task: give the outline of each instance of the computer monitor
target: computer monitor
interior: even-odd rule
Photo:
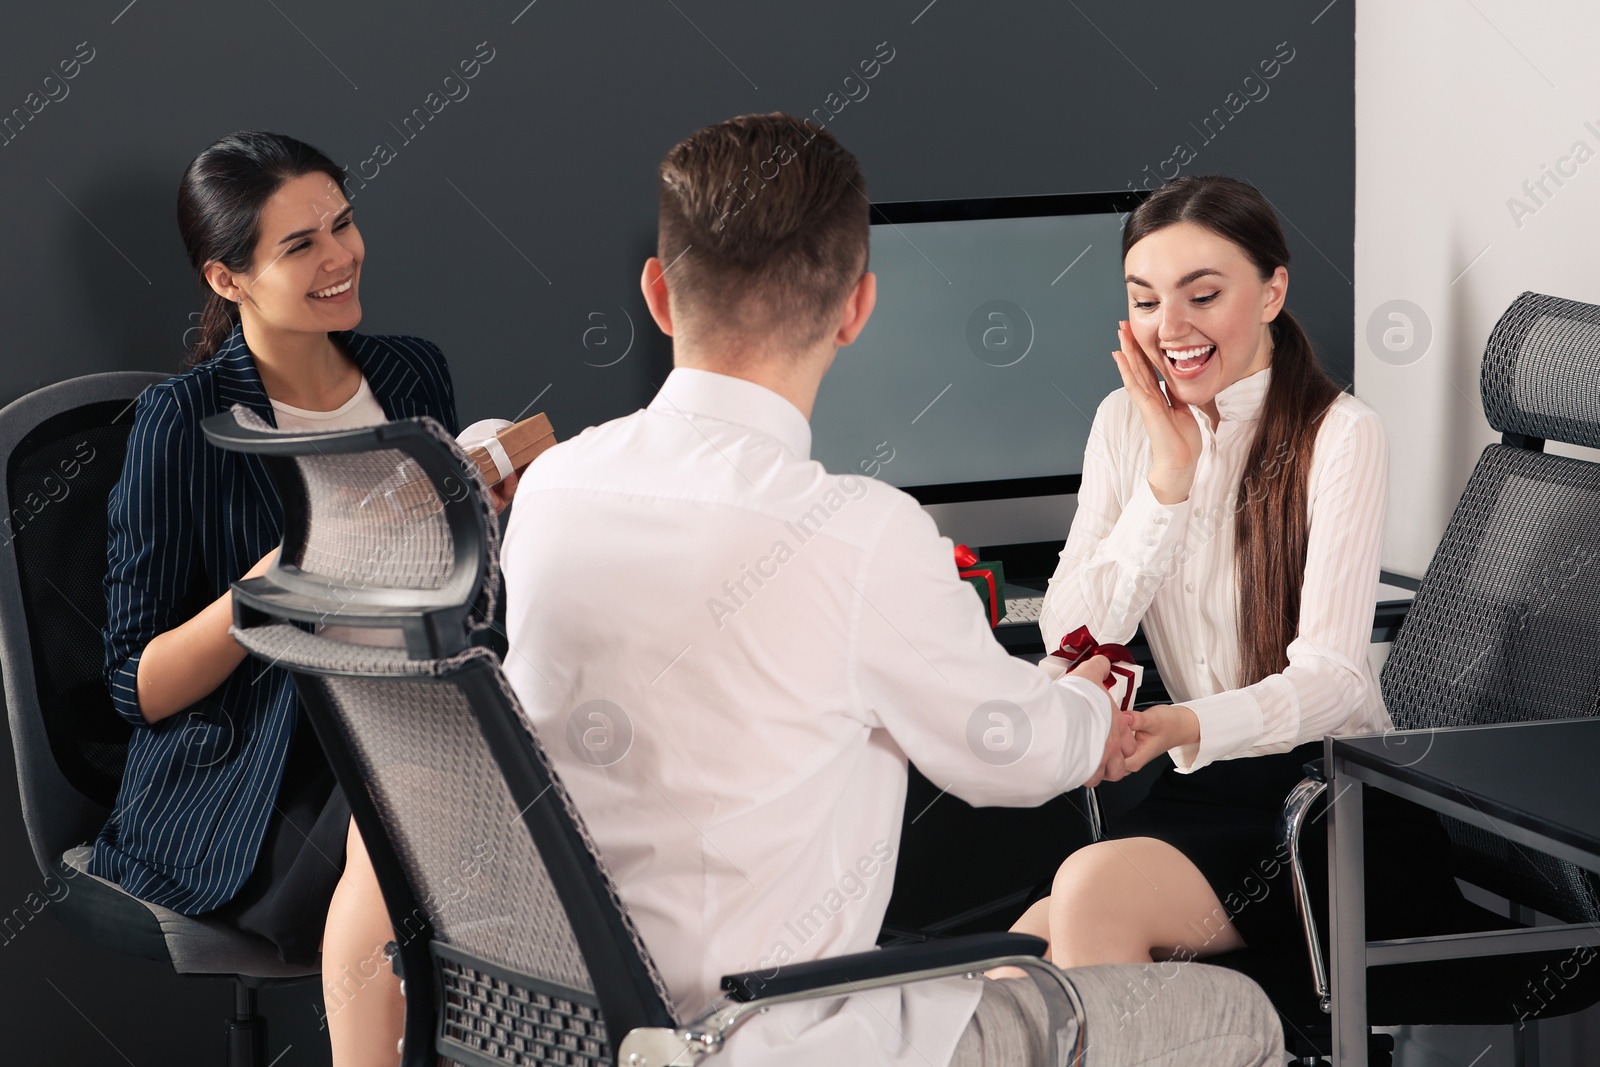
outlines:
[[[870,268],[877,276],[878,300],[873,316],[855,343],[842,350],[821,387],[812,417],[813,454],[831,473],[867,473],[907,490],[927,508],[947,536],[976,546],[1061,541],[1070,526],[1088,433],[1097,405],[1122,382],[1112,359],[1118,320],[1128,317],[1119,241],[1126,216],[1147,193],[1116,192],[873,205]]]

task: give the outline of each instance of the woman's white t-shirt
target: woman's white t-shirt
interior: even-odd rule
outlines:
[[[1309,540],[1297,637],[1287,647],[1288,668],[1248,686],[1239,686],[1238,589],[1234,531],[1239,488],[1270,379],[1270,367],[1228,386],[1217,395],[1219,425],[1193,406],[1203,444],[1189,498],[1175,505],[1161,505],[1148,487],[1152,448],[1136,407],[1124,388],[1111,393],[1098,408],[1088,441],[1075,518],[1041,608],[1040,625],[1047,648],[1056,648],[1064,635],[1085,624],[1099,643],[1125,643],[1141,623],[1171,701],[1192,708],[1200,722],[1201,741],[1170,751],[1177,768],[1189,772],[1217,759],[1280,752],[1331,733],[1379,732],[1392,728],[1368,654],[1381,555],[1387,495],[1388,445],[1379,415],[1349,394],[1338,395],[1317,430],[1308,482]]]
[[[323,431],[380,424],[389,421],[363,374],[355,393],[335,410],[317,411],[295,407],[276,400],[270,400],[279,430]]]

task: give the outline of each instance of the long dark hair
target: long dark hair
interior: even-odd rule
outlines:
[[[205,299],[197,338],[186,358],[190,366],[213,357],[238,323],[238,306],[216,293],[203,276],[204,267],[214,259],[236,273],[250,270],[259,233],[260,216],[265,203],[286,181],[314,172],[325,173],[344,191],[344,174],[341,168],[319,150],[296,139],[267,131],[251,130],[232,133],[211,144],[188,165],[180,184],[177,203],[178,226],[192,267],[196,270]]]
[[[1308,484],[1314,444],[1321,421],[1341,389],[1319,364],[1312,342],[1292,314],[1284,307],[1269,326],[1273,347],[1269,385],[1237,497],[1235,518],[1241,687],[1287,668],[1287,647],[1296,636],[1309,535]],[[1190,221],[1237,245],[1255,265],[1264,281],[1291,258],[1272,204],[1250,184],[1224,176],[1184,176],[1159,188],[1132,213],[1122,234],[1123,256],[1143,237],[1175,223]]]

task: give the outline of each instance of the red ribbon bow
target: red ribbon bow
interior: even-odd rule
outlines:
[[[1127,711],[1133,692],[1133,672],[1126,667],[1135,663],[1135,659],[1127,647],[1119,644],[1098,644],[1086,626],[1082,626],[1063,637],[1057,650],[1049,654],[1053,657],[1066,659],[1070,671],[1096,655],[1106,656],[1111,662],[1110,675],[1105,681],[1106,689],[1112,689],[1115,684],[1112,675],[1128,679],[1130,684],[1121,709]]]
[[[999,618],[997,589],[993,570],[974,567],[979,561],[977,554],[964,544],[957,544],[954,549],[954,556],[961,579],[980,577],[986,580],[989,592],[988,602],[991,628],[998,627]]]

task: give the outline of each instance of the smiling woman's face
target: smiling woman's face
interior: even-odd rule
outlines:
[[[351,215],[353,210],[335,183],[326,174],[315,172],[287,180],[269,199],[262,210],[251,272],[232,274],[214,262],[206,274],[218,291],[231,300],[243,296],[242,314],[253,316],[254,322],[275,331],[316,333],[353,329],[360,322],[359,278],[365,247]]]
[[[1139,345],[1155,360],[1173,399],[1212,411],[1213,398],[1226,387],[1270,365],[1271,352],[1269,324],[1281,310],[1287,290],[1287,270],[1280,265],[1266,281],[1238,245],[1194,223],[1180,221],[1149,234],[1130,247],[1124,262],[1129,301],[1129,324]]]

